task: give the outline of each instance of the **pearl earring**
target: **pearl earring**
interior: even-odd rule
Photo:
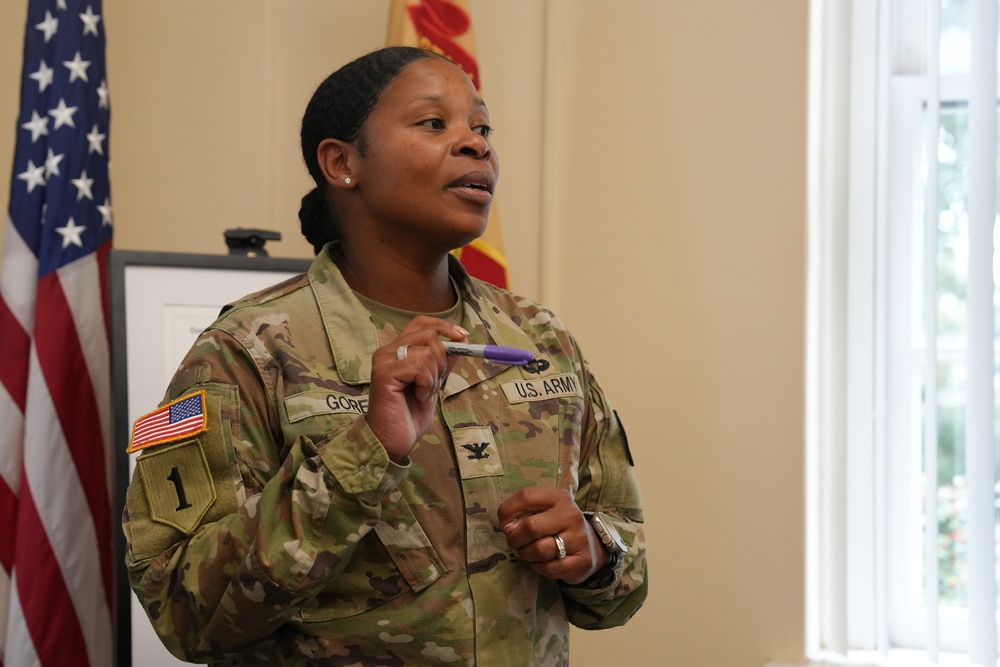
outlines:
[[[345,177],[344,180],[345,185],[349,185],[352,183],[352,179],[348,176],[349,177]]]

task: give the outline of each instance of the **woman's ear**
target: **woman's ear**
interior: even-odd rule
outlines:
[[[353,182],[351,178],[351,164],[355,158],[357,151],[354,146],[349,143],[335,139],[330,138],[322,140],[317,149],[318,164],[329,184],[335,187],[351,187]]]

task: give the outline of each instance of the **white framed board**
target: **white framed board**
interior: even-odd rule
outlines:
[[[306,271],[310,260],[228,255],[209,255],[111,250],[108,277],[111,310],[114,474],[116,518],[121,516],[134,461],[126,452],[132,425],[137,418],[156,409],[176,368],[202,330],[215,320],[223,306],[247,295]],[[120,526],[115,526],[116,544],[115,593],[116,667],[170,667],[184,664],[165,650],[129,586],[124,565],[125,543]]]

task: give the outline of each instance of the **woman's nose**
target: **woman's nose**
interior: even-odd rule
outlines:
[[[464,133],[462,138],[458,144],[458,152],[463,155],[474,157],[480,159],[485,159],[489,157],[491,151],[491,147],[487,139],[477,130],[471,128]]]

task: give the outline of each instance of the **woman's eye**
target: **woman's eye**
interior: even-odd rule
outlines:
[[[426,125],[432,129],[439,130],[444,129],[445,125],[443,120],[439,118],[431,118],[421,122],[422,125]]]

